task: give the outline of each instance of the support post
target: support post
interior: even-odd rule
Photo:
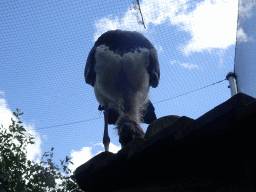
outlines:
[[[228,86],[230,89],[231,93],[231,97],[235,95],[236,93],[237,95],[237,91],[236,78],[236,74],[232,72],[229,72],[227,76],[226,77],[226,78],[229,82],[229,86]]]

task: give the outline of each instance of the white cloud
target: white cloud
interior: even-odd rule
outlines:
[[[32,161],[38,161],[38,156],[40,156],[42,154],[41,149],[41,142],[40,135],[34,130],[34,126],[23,123],[23,127],[28,131],[25,133],[29,134],[28,133],[32,134],[32,136],[36,138],[34,140],[35,144],[31,145],[28,145],[26,149],[27,149],[27,158]],[[15,119],[15,116],[14,116],[12,111],[10,110],[6,101],[4,98],[0,98],[0,124],[2,124],[4,128],[8,130],[9,126],[11,123],[11,118]],[[18,143],[18,142],[19,141],[15,142]]]
[[[32,145],[28,145],[27,148],[27,158],[32,161],[34,161],[38,163],[39,163],[40,160],[42,155],[41,144],[42,144],[41,141],[40,135],[36,132],[34,126],[29,126],[31,125],[27,126],[25,125],[24,127],[27,131],[27,133],[30,133],[35,139],[32,141],[36,142]]]
[[[177,20],[175,22],[178,24],[183,24],[182,27],[184,30],[190,32],[193,37],[185,47],[181,47],[181,49],[185,54],[189,54],[193,52],[199,52],[205,50],[209,51],[213,48],[218,48],[225,49],[231,45],[235,43],[236,38],[237,16],[237,8],[238,4],[236,0],[218,1],[213,1],[207,0],[197,6],[196,9],[188,14],[184,14],[177,16]]]
[[[156,49],[158,54],[163,52],[163,47],[160,45],[156,45],[155,48]]]
[[[91,159],[93,156],[91,152],[92,148],[93,147],[83,147],[81,151],[76,151],[72,150],[71,152],[71,156],[72,160],[71,160],[74,164],[75,165],[69,164],[68,168],[72,170],[73,171],[79,166]]]
[[[248,38],[246,34],[242,28],[240,26],[237,32],[237,42],[239,43],[243,42],[247,42],[248,40]]]
[[[128,9],[123,18],[119,19],[118,17],[114,17],[110,15],[106,17],[102,18],[97,21],[96,20],[95,26],[97,30],[94,36],[94,41],[96,41],[100,35],[109,30],[114,30],[118,29],[134,31],[139,31],[143,29],[144,29],[141,25],[137,23],[137,20],[135,14],[134,15],[135,11],[134,10]]]
[[[112,143],[111,142],[109,148],[110,152],[117,153],[120,149],[121,151],[121,145],[117,146]],[[103,145],[103,144],[102,143],[102,145]]]
[[[169,64],[173,65],[177,63],[179,63],[175,60],[169,62],[171,63]]]
[[[236,35],[238,0],[206,0],[197,5],[196,9],[190,12],[186,11],[190,8],[187,0],[157,0],[159,1],[151,0],[145,0],[140,3],[144,20],[147,27],[151,23],[154,25],[160,25],[166,22],[167,19],[174,25],[178,26],[182,30],[189,32],[192,37],[188,44],[180,48],[183,53],[188,54],[205,50],[210,50],[213,48],[218,48],[225,49],[229,46],[235,43]],[[137,20],[133,11],[128,8],[123,18],[120,19],[116,17],[115,18],[108,16],[97,21],[95,25],[97,30],[95,34],[95,40],[103,33],[109,30],[119,29],[135,31],[133,30],[139,31],[144,30],[143,26],[137,23]]]
[[[100,145],[104,150],[102,143],[98,143],[96,144],[95,144],[91,147],[84,147],[80,150],[82,151],[76,151],[72,150],[70,155],[72,159],[71,161],[75,164],[74,165],[70,164],[69,164],[68,168],[72,170],[73,171],[75,171],[76,168],[85,163],[93,157],[102,152],[104,151],[99,151],[95,154],[92,154],[92,150],[94,146]],[[109,151],[113,153],[117,153],[121,148],[121,146],[117,146],[112,143],[110,143],[109,147]]]
[[[190,70],[194,68],[198,68],[198,66],[193,64],[185,63],[181,63],[180,65],[185,68]]]
[[[135,31],[145,31],[144,27],[140,24],[138,24],[137,20],[136,15],[138,12],[133,9],[129,7],[125,13],[123,18],[119,19],[118,17],[114,17],[111,15],[109,15],[96,21],[95,23],[96,31],[94,38],[95,42],[99,36],[105,32],[109,30],[113,30],[117,29]],[[156,25],[162,24],[166,21],[167,17],[173,17],[175,13],[179,8],[177,8],[175,2],[174,4],[174,0],[170,1],[166,0],[160,1],[148,0],[144,0],[144,1],[140,3],[144,20],[146,27],[147,27],[149,23]],[[184,5],[185,3],[183,0],[182,3],[178,3]]]
[[[14,117],[12,113],[8,107],[5,99],[4,98],[0,98],[0,124],[1,124],[6,128],[8,128],[11,123],[11,118],[15,118]]]
[[[1,91],[0,89],[0,95],[5,96],[5,95],[4,91]]]
[[[118,18],[116,17],[112,19],[111,16],[107,16],[109,17],[103,18],[99,20],[95,23],[95,26],[97,30],[94,37],[94,41],[96,41],[100,35],[109,30],[121,29],[121,25]]]
[[[171,66],[172,65],[177,64],[184,68],[191,70],[192,69],[200,69],[198,65],[194,64],[187,63],[183,63],[179,61],[173,60],[174,61],[170,61]]]

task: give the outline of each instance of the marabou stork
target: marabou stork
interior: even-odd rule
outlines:
[[[94,87],[94,92],[99,105],[98,110],[104,110],[104,119],[105,123],[103,139],[103,143],[106,151],[109,150],[110,139],[108,135],[108,124],[115,124],[118,130],[119,140],[123,148],[126,145],[135,137],[144,137],[144,132],[140,126],[141,121],[142,122],[149,124],[156,119],[155,110],[149,99],[149,86],[155,88],[159,85],[160,73],[159,64],[156,50],[154,47],[146,37],[140,33],[133,31],[111,30],[101,35],[95,43],[88,56],[85,68],[84,75],[86,83],[87,83]]]

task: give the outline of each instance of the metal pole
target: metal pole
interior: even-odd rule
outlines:
[[[236,93],[237,95],[237,91],[236,78],[236,74],[232,72],[229,72],[227,76],[226,77],[226,78],[229,82],[229,86],[228,86],[230,89],[231,93],[231,97],[235,95]]]

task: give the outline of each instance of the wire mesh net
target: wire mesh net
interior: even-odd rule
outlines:
[[[230,98],[230,92],[228,88],[228,81],[224,81],[228,72],[233,71],[234,63],[237,8],[234,3],[227,1],[227,5],[233,4],[233,18],[226,24],[233,27],[226,37],[225,26],[219,26],[220,18],[217,16],[222,14],[222,2],[204,1],[157,1],[149,0],[141,1],[140,5],[146,28],[139,22],[141,15],[133,7],[134,3],[130,0],[122,1],[90,1],[78,0],[76,1],[9,1],[1,2],[0,11],[0,57],[1,61],[0,82],[1,97],[8,103],[7,108],[13,111],[17,108],[24,112],[23,119],[26,125],[37,133],[38,138],[41,143],[40,148],[41,152],[48,151],[54,146],[57,161],[85,147],[91,148],[90,153],[80,157],[84,163],[87,155],[92,156],[103,150],[102,141],[104,123],[103,115],[98,110],[98,104],[91,86],[85,83],[83,75],[87,57],[95,41],[102,33],[112,29],[135,30],[144,34],[157,49],[161,74],[159,86],[155,89],[151,89],[151,100],[156,110],[157,118],[167,115],[174,115],[185,116],[195,119]],[[120,148],[117,133],[114,126],[110,126],[110,138],[115,147]],[[208,6],[212,6],[211,12],[202,12],[203,8],[208,10]],[[148,125],[142,125],[145,132]],[[219,27],[215,31],[214,27]]]

